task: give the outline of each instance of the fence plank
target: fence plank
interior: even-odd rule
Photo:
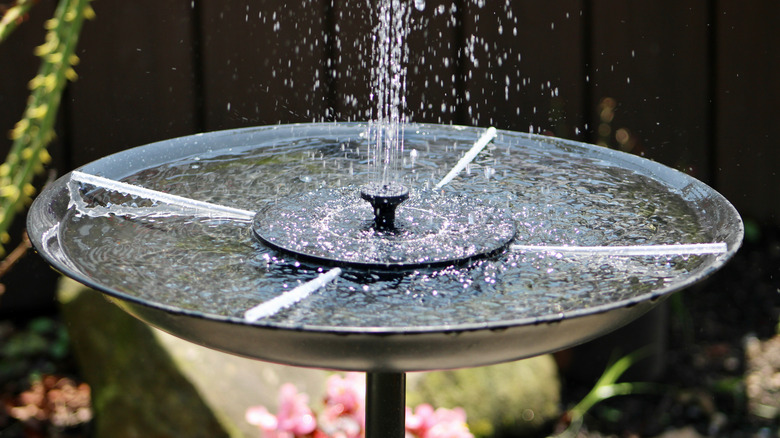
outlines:
[[[440,9],[436,3],[429,1],[424,10],[419,11],[410,6],[410,32],[406,40],[408,48],[407,77],[407,106],[406,113],[411,121],[420,122],[448,123],[453,122],[456,94],[452,92],[451,78],[455,73],[455,64],[453,60],[456,56],[455,29],[451,26],[449,10]],[[374,61],[372,57],[372,30],[377,20],[376,7],[361,0],[344,0],[335,3],[336,49],[334,55],[336,62],[336,80],[337,120],[367,120],[373,109],[369,97],[371,90],[371,71]]]
[[[329,104],[324,82],[327,51],[324,38],[326,27],[324,1],[299,0],[290,2],[275,0],[226,2],[219,0],[203,0],[202,5],[202,59],[206,131],[246,126],[309,121],[322,119]]]
[[[777,144],[777,126],[780,119],[780,52],[780,31],[776,22],[780,14],[780,3],[772,0],[753,2],[717,2],[720,8],[717,12],[717,93],[716,138],[718,143],[716,176],[717,188],[732,201],[744,217],[760,221],[769,221],[780,225],[780,213],[777,202],[780,197],[780,149]]]
[[[596,109],[603,98],[611,97],[617,104],[612,121],[602,119],[601,110],[595,111],[591,123],[597,138],[606,139],[614,146],[619,145],[615,135],[621,127],[628,138],[621,138],[625,144],[623,148],[688,172],[699,178],[707,179],[709,166],[709,105],[708,10],[709,2],[679,2],[671,0],[648,2],[626,2],[618,0],[605,0],[592,3],[592,20],[593,47],[591,55],[590,82],[592,86],[592,106]],[[607,110],[603,117],[610,119]]]
[[[527,0],[508,2],[485,2],[484,6],[478,6],[469,1],[464,19],[465,51],[465,103],[468,123],[475,125],[494,125],[501,128],[550,133],[567,138],[577,137],[583,127],[582,102],[584,94],[583,47],[581,38],[583,30],[582,0],[569,0],[552,3]]]
[[[411,12],[412,26],[408,41],[409,53],[408,74],[407,110],[411,121],[426,123],[462,123],[465,121],[458,118],[457,100],[462,93],[457,81],[452,80],[458,74],[457,51],[459,47],[457,23],[457,12],[454,18],[450,2],[428,0],[424,10],[420,11],[413,8]]]
[[[368,119],[371,106],[369,99],[371,83],[371,39],[372,25],[375,20],[370,4],[362,0],[343,0],[333,2],[332,15],[332,37],[330,74],[325,80],[329,81],[334,107],[332,118],[338,121],[360,121]]]
[[[78,52],[82,62],[77,68],[80,78],[69,90],[68,114],[73,165],[79,165],[126,148],[154,141],[191,133],[197,130],[194,117],[196,96],[193,78],[190,0],[160,2],[153,0],[140,0],[131,2],[94,2],[97,18],[84,26]]]

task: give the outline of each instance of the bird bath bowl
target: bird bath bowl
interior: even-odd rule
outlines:
[[[403,436],[403,373],[487,365],[534,356],[585,342],[637,318],[669,295],[703,279],[723,265],[740,247],[744,230],[738,213],[722,196],[704,184],[680,172],[639,157],[583,143],[508,131],[496,131],[476,157],[445,184],[443,178],[485,133],[481,128],[411,124],[406,126],[399,182],[409,189],[409,199],[397,206],[394,226],[401,230],[362,246],[340,245],[356,233],[383,233],[370,227],[375,215],[359,189],[367,182],[367,124],[322,123],[249,128],[183,137],[139,147],[100,159],[60,178],[40,194],[31,207],[27,227],[35,248],[55,269],[102,292],[127,312],[169,333],[210,348],[255,359],[289,365],[368,372],[367,436]],[[404,224],[416,224],[413,253],[397,255],[405,245],[378,248],[403,232]],[[305,223],[319,228],[288,236],[283,244],[264,230]],[[458,240],[458,223],[498,231]],[[375,263],[364,258],[373,251],[386,253]]]

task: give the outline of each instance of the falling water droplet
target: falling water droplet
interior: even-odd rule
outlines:
[[[419,11],[423,11],[425,8],[425,0],[415,0],[414,3],[415,8]]]

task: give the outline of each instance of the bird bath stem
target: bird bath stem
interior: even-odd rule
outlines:
[[[366,395],[366,438],[403,438],[405,433],[405,403],[406,377],[405,373],[389,372],[367,372]]]

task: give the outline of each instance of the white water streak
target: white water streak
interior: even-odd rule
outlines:
[[[222,218],[246,221],[250,221],[255,217],[255,212],[196,200],[189,198],[170,194],[85,173],[78,171],[72,171],[71,176],[71,182],[87,184],[128,195],[141,197],[180,208],[184,211],[171,211],[165,213],[176,214],[190,214],[194,213],[201,214],[210,218]],[[140,215],[145,208],[124,207],[125,212]],[[71,193],[74,199],[80,195]],[[110,206],[107,212],[111,212]]]
[[[720,242],[714,243],[683,244],[665,245],[646,245],[624,246],[556,246],[534,245],[524,245],[516,244],[510,245],[510,249],[518,251],[534,251],[553,252],[565,254],[574,254],[620,256],[660,256],[691,255],[722,254],[727,252],[728,248],[726,243]]]
[[[245,320],[252,322],[274,315],[280,311],[302,300],[307,297],[312,293],[332,281],[340,275],[342,271],[340,268],[334,268],[327,272],[320,275],[316,278],[276,297],[270,300],[260,304],[246,311],[244,315]]]
[[[457,176],[469,163],[473,161],[476,157],[497,135],[496,128],[490,126],[486,131],[477,141],[469,151],[459,160],[455,166],[436,186],[436,188],[441,188]]]

